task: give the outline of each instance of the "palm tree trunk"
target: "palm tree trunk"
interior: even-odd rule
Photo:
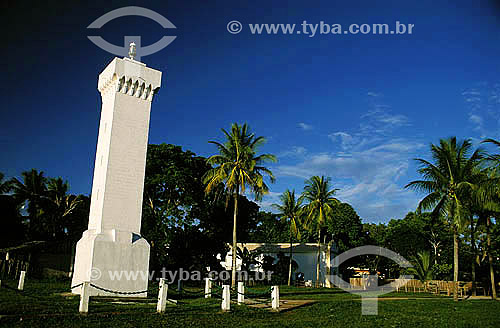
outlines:
[[[236,190],[234,198],[234,207],[233,228],[233,234],[232,255],[232,265],[231,282],[231,286],[235,288],[236,282],[236,264],[237,242],[237,229],[236,231],[237,223],[237,210],[238,204],[239,190],[239,186],[236,186]]]
[[[292,267],[292,257],[293,253],[292,248],[293,247],[292,240],[292,227],[290,224],[290,250],[289,255],[290,253],[289,264],[288,282],[288,286],[291,286]]]
[[[454,264],[453,285],[453,293],[454,301],[458,301],[458,293],[457,289],[458,279],[458,265],[459,265],[458,261],[459,257],[458,250],[459,246],[458,239],[458,233],[456,225],[455,224],[453,228],[454,242]]]
[[[487,236],[488,256],[490,273],[490,277],[492,292],[492,298],[495,299],[497,298],[495,281],[493,265],[493,259],[491,255],[491,242],[490,231],[491,219],[489,216],[487,219]]]
[[[473,250],[474,254],[472,258],[472,264],[471,262],[472,267],[471,271],[472,289],[472,296],[476,296],[476,271],[475,264],[476,256],[474,251]]]
[[[434,264],[438,265],[437,264],[437,244],[435,243],[432,244],[434,251]]]
[[[321,249],[321,230],[319,227],[318,232],[318,251],[317,258],[316,277],[316,287],[319,287],[320,285],[319,281],[320,277],[320,267]]]
[[[472,295],[476,297],[476,268],[475,264],[476,258],[476,251],[474,233],[474,222],[472,216],[471,218],[471,238],[472,258],[471,268],[472,288]]]

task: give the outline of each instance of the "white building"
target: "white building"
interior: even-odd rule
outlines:
[[[311,281],[314,286],[316,283],[316,271],[318,248],[317,243],[292,243],[293,260],[299,265],[295,273],[300,272],[304,274],[305,281]],[[277,261],[279,252],[282,252],[284,255],[289,256],[290,248],[290,243],[238,243],[237,247],[241,249],[247,248],[248,250],[257,254],[256,257],[257,261],[262,262],[264,256],[273,256]],[[326,278],[332,273],[331,268],[331,262],[334,257],[334,247],[329,244],[321,244],[320,265],[320,286],[333,287]],[[226,255],[224,261],[221,261],[221,265],[227,270],[231,270],[232,266],[232,248],[230,244],[230,249]],[[262,266],[259,264],[250,266],[251,271],[263,272]],[[241,270],[242,260],[237,257],[236,269]]]

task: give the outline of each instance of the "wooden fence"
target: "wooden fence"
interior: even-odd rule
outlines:
[[[387,287],[395,288],[395,292],[428,292],[436,294],[445,294],[448,296],[452,295],[453,291],[454,282],[452,281],[429,280],[424,283],[416,279],[405,280],[403,279],[398,280],[394,279],[389,279],[382,282],[389,285]],[[361,278],[350,278],[350,284],[355,289],[366,289],[368,285],[368,279],[363,277]],[[472,289],[472,282],[465,282],[459,281],[457,286],[460,297],[462,297],[468,293],[468,291]]]
[[[28,260],[24,260],[12,258],[8,259],[8,260],[4,258],[5,259],[0,259],[0,277],[4,278],[17,278],[20,272],[24,271],[28,272],[30,266],[29,263],[29,258]]]

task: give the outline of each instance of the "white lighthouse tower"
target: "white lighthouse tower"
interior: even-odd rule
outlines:
[[[146,155],[147,150],[151,103],[154,95],[161,85],[161,72],[147,67],[144,63],[134,60],[135,52],[135,44],[131,43],[129,58],[114,58],[99,76],[98,86],[102,99],[102,106],[92,189],[90,214],[88,228],[77,244],[72,287],[86,281],[91,281],[90,295],[147,297],[148,276],[150,245],[140,234]],[[71,290],[76,294],[80,294],[80,287]],[[133,294],[117,294],[109,291],[114,291]]]

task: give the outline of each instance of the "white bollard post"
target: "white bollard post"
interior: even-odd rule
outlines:
[[[222,311],[230,311],[230,285],[223,285],[222,298],[222,303],[221,305]]]
[[[277,311],[278,309],[279,311],[279,286],[273,286],[272,289],[272,296],[271,294],[272,302],[272,309]]]
[[[244,304],[245,300],[243,299],[245,299],[244,295],[245,291],[244,282],[238,282],[238,292],[237,303],[240,304]]]
[[[88,312],[89,302],[90,282],[91,281],[86,281],[82,283],[81,290],[80,299],[79,312],[82,314],[87,314]]]
[[[19,279],[18,288],[18,290],[23,290],[24,288],[24,283],[26,272],[27,271],[21,271]]]
[[[211,298],[212,284],[212,282],[210,278],[205,278],[205,298]]]
[[[168,285],[165,278],[160,278],[159,289],[158,299],[157,308],[157,312],[160,313],[164,313],[165,311],[167,299],[168,289]]]
[[[182,283],[180,279],[179,278],[177,285],[177,292],[179,292],[180,293],[182,288],[181,283]]]

